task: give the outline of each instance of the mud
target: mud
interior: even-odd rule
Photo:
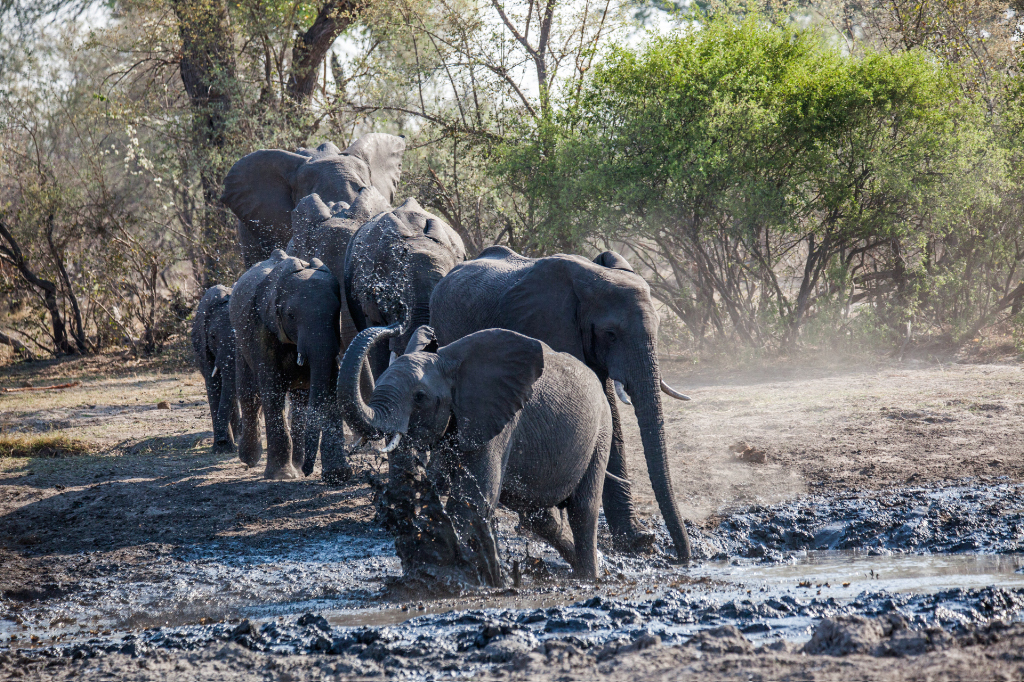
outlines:
[[[361,476],[339,487],[312,478],[283,484],[268,482],[230,456],[209,455],[209,421],[198,375],[172,366],[98,367],[76,360],[0,375],[0,384],[83,382],[66,392],[0,395],[0,428],[30,433],[56,430],[94,443],[94,454],[65,460],[0,460],[0,679],[93,679],[130,674],[131,679],[348,679],[365,677],[583,679],[891,679],[1024,678],[1024,468],[1020,366],[879,367],[790,375],[772,371],[753,378],[667,372],[667,379],[695,396],[694,403],[665,406],[671,463],[700,561],[688,566],[674,563],[647,484],[635,424],[625,419],[639,506],[661,537],[656,554],[634,557],[614,552],[603,523],[599,539],[604,572],[598,585],[570,581],[568,567],[544,544],[517,531],[515,515],[499,510],[498,533],[506,572],[518,561],[523,573],[519,590],[471,589],[440,599],[394,584],[402,569],[391,539],[374,519],[372,487],[361,474],[379,472],[382,463],[367,457],[354,462]],[[728,449],[742,439],[743,453]]]
[[[704,556],[723,559],[736,555],[780,561],[784,552],[794,550],[842,550],[863,549],[879,554],[916,552],[949,553],[965,552],[1002,553],[1021,552],[1024,545],[1024,486],[1012,483],[980,486],[977,480],[965,479],[954,485],[903,487],[886,490],[848,492],[841,495],[808,495],[793,503],[752,507],[726,517],[714,516],[707,520],[695,543]]]

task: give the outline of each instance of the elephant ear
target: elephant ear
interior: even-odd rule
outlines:
[[[581,269],[574,259],[563,257],[550,257],[537,260],[526,270],[526,274],[503,294],[496,307],[502,327],[536,338],[544,338],[549,345],[583,360],[584,351],[580,329],[580,299],[577,294],[575,278],[581,275]]]
[[[622,270],[630,272],[635,272],[627,260],[619,253],[612,251],[605,251],[593,259],[593,262],[606,268]]]
[[[474,333],[440,349],[438,353],[446,376],[452,381],[453,393],[452,409],[456,419],[460,446],[465,451],[476,450],[498,435],[525,404],[531,395],[533,385],[543,372],[544,364],[543,346],[539,341],[505,329],[490,329]]]
[[[404,352],[406,355],[417,352],[422,352],[437,353],[439,347],[433,329],[428,326],[424,325],[417,328],[412,335]]]
[[[297,172],[309,159],[307,155],[275,149],[253,151],[235,163],[225,177],[221,201],[234,212],[237,217],[244,221],[257,223],[268,228],[274,225],[290,225],[291,212],[295,204],[293,186]]]
[[[404,138],[384,133],[371,133],[362,137],[347,148],[342,154],[354,156],[365,162],[370,172],[370,182],[390,204],[394,199],[402,168],[402,160],[406,146]]]
[[[276,335],[279,341],[284,344],[294,343],[289,338],[281,322],[281,315],[279,294],[283,279],[305,269],[307,264],[298,258],[288,256],[282,250],[278,249],[272,252],[270,260],[277,262],[267,274],[261,286],[260,303],[260,313],[262,321],[269,331]]]

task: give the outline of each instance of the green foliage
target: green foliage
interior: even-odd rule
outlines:
[[[681,316],[699,340],[712,328],[756,345],[793,342],[810,307],[850,292],[851,279],[884,266],[904,269],[897,288],[906,295],[909,265],[862,258],[878,245],[915,242],[930,231],[959,221],[967,209],[993,201],[991,181],[1001,175],[1003,161],[980,107],[960,92],[956,72],[918,52],[846,56],[816,31],[770,24],[754,14],[741,21],[721,14],[669,36],[654,39],[640,49],[617,48],[597,67],[578,98],[567,103],[556,132],[555,154],[537,144],[504,157],[529,194],[548,201],[540,239],[549,244],[581,246],[600,228],[604,237],[627,245],[648,264],[655,294]]]

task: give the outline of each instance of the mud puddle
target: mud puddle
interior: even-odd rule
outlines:
[[[226,540],[172,556],[128,580],[113,577],[82,580],[68,597],[23,605],[16,613],[0,614],[0,646],[39,656],[90,657],[111,651],[140,656],[154,649],[193,650],[230,640],[256,652],[342,655],[353,672],[369,673],[401,669],[413,677],[428,678],[456,668],[467,673],[535,651],[570,645],[581,651],[605,651],[658,637],[664,643],[682,643],[727,625],[754,642],[806,641],[821,620],[849,616],[896,618],[909,633],[938,628],[948,633],[1001,621],[1024,621],[1024,486],[1005,484],[983,487],[964,480],[955,486],[909,488],[835,496],[810,496],[789,504],[735,510],[690,531],[704,560],[686,567],[672,562],[666,554],[636,558],[605,551],[603,580],[597,585],[569,581],[568,568],[543,545],[515,533],[511,515],[504,517],[499,530],[506,558],[529,559],[540,569],[515,590],[473,590],[449,599],[398,597],[384,590],[385,579],[401,574],[391,541],[385,536],[301,540],[264,550]]]

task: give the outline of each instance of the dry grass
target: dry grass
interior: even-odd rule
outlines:
[[[84,441],[63,435],[49,435],[27,436],[5,434],[0,436],[0,458],[63,458],[88,454],[91,450],[90,445]]]

